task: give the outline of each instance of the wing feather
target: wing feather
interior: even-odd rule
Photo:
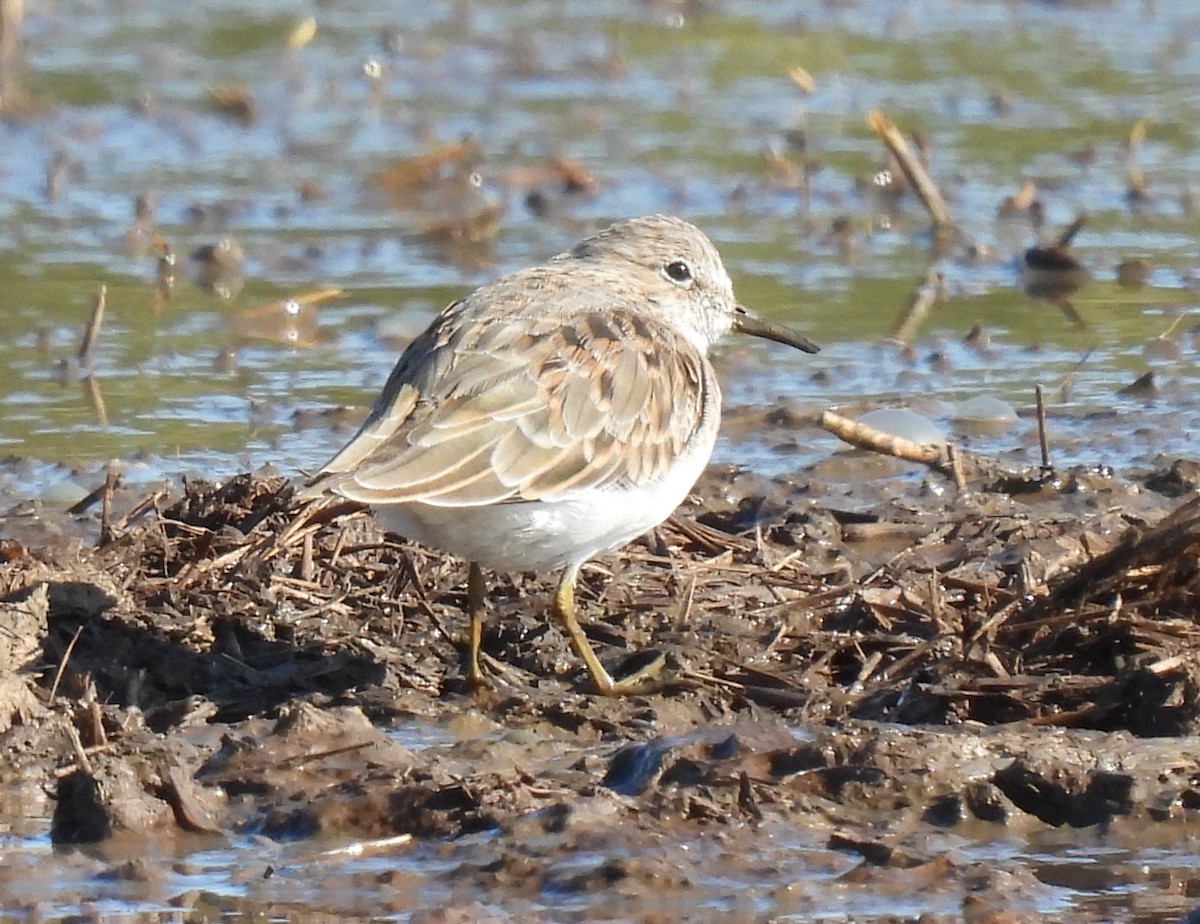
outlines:
[[[523,317],[484,314],[473,298],[451,307],[402,355],[365,426],[314,480],[310,492],[328,490],[369,503],[421,502],[453,507],[557,499],[581,489],[618,484],[643,484],[664,475],[694,436],[705,414],[719,412],[719,392],[709,360],[693,343],[669,327],[630,308],[598,305],[563,316]]]

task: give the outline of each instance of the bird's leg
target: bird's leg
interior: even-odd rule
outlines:
[[[480,566],[472,561],[469,566],[468,579],[468,597],[469,631],[467,677],[469,686],[474,689],[481,689],[489,686],[480,667],[480,653],[486,602],[486,587]]]
[[[575,652],[585,663],[597,692],[602,695],[614,695],[618,686],[599,660],[578,623],[575,611],[574,583],[578,572],[578,567],[569,567],[564,573],[556,590],[553,601],[554,614],[560,619]]]
[[[553,603],[554,614],[560,619],[575,652],[585,663],[597,693],[610,696],[646,692],[648,687],[642,682],[663,668],[663,661],[661,655],[643,669],[629,676],[615,680],[599,660],[576,618],[574,586],[578,571],[578,567],[570,567],[564,573],[555,592]]]

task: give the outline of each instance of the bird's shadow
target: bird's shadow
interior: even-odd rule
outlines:
[[[270,713],[288,701],[320,694],[331,698],[382,682],[386,668],[374,658],[349,649],[331,647],[319,639],[271,638],[251,622],[237,617],[196,621],[170,613],[129,613],[115,606],[118,602],[93,582],[66,580],[47,583],[49,605],[40,672],[44,686],[67,698],[94,696],[98,702],[124,708],[139,707],[153,731],[164,731],[201,711],[214,722],[235,722],[252,715]]]

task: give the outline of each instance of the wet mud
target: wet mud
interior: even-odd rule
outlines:
[[[1171,843],[1200,811],[1200,655],[1196,655],[1200,504],[1194,492],[1195,462],[1180,459],[1134,480],[1096,472],[1033,473],[1020,482],[950,484],[940,473],[914,478],[911,468],[846,487],[815,470],[769,480],[731,468],[709,470],[687,505],[655,533],[583,569],[579,596],[589,638],[613,662],[657,649],[668,665],[656,690],[620,699],[595,696],[558,627],[546,623],[553,575],[492,575],[484,647],[492,688],[472,693],[463,682],[465,564],[382,533],[369,511],[352,506],[302,507],[285,478],[249,474],[136,496],[110,483],[93,507],[53,528],[27,508],[8,512],[0,577],[0,770],[9,830],[19,829],[31,803],[45,803],[45,832],[57,846],[88,845],[105,875],[154,883],[164,874],[143,855],[148,837],[182,852],[248,835],[308,852],[283,856],[266,849],[244,874],[257,890],[334,874],[342,849],[388,857],[433,851],[449,904],[427,920],[481,920],[481,906],[607,908],[630,920],[683,920],[688,903],[726,902],[719,876],[755,881],[759,865],[776,865],[766,898],[746,892],[732,919],[811,914],[851,894],[937,894],[916,904],[927,920],[1013,921],[1048,902],[1046,877],[990,866],[963,854],[963,843],[1073,831]],[[427,915],[428,888],[384,876],[393,911]],[[871,920],[917,919],[867,907]],[[842,453],[842,466],[867,465],[866,454]]]

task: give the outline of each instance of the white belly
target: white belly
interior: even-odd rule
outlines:
[[[635,487],[584,490],[554,502],[518,502],[479,507],[446,507],[415,503],[376,506],[376,513],[387,528],[420,543],[499,571],[554,571],[577,565],[600,553],[620,547],[665,520],[688,494],[708,461],[715,442],[715,427],[707,434],[698,434],[686,453],[663,479]]]

